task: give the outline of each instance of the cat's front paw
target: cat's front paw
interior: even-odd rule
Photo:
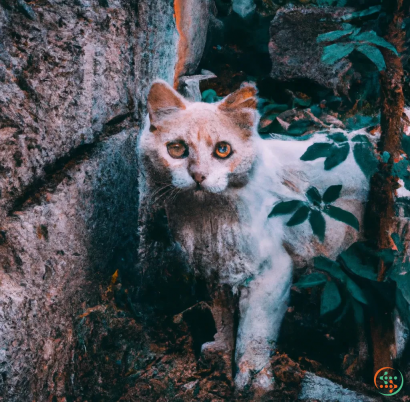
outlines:
[[[274,383],[273,374],[270,368],[270,365],[265,367],[261,370],[255,373],[255,371],[243,364],[239,369],[239,371],[235,377],[235,386],[238,391],[243,391],[249,390],[254,392],[256,396],[261,396],[269,391],[274,390]]]

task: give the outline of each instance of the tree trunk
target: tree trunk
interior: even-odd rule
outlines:
[[[379,250],[391,249],[393,245],[391,235],[395,230],[397,223],[394,204],[394,193],[399,186],[396,178],[392,176],[393,165],[400,153],[403,130],[403,117],[405,102],[403,91],[403,80],[404,74],[401,59],[388,49],[381,49],[386,63],[386,70],[381,72],[380,82],[381,86],[381,137],[377,149],[382,156],[386,151],[390,156],[387,162],[381,161],[379,167],[379,171],[371,178],[368,211],[366,222],[368,237],[376,240]],[[392,360],[395,356],[394,347],[394,328],[392,318],[392,310],[380,305],[378,317],[371,317],[371,326],[373,349],[373,362],[375,371],[383,367],[392,365]],[[408,4],[402,0],[385,0],[383,4],[383,8],[389,20],[384,37],[389,42],[393,44],[399,53],[403,51],[405,33],[402,28],[403,19],[408,15]],[[386,267],[383,261],[380,261],[378,276],[380,282],[385,281]]]

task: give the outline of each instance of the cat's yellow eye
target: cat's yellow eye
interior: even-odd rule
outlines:
[[[215,150],[215,155],[220,158],[226,158],[231,155],[232,151],[230,144],[229,144],[226,142],[220,142],[216,145]]]
[[[182,142],[173,142],[168,144],[167,145],[167,149],[169,154],[172,158],[179,159],[184,158],[188,156],[188,148],[186,144]]]

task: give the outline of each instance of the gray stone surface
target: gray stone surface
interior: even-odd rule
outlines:
[[[101,0],[67,2],[54,1],[33,3],[2,1],[0,5],[0,401],[56,400],[85,394],[79,373],[75,370],[78,342],[75,326],[78,316],[97,304],[101,285],[113,272],[111,262],[120,248],[136,249],[137,201],[135,142],[145,111],[145,99],[150,83],[157,77],[173,82],[178,39],[172,3],[166,0],[154,0],[149,2]]]
[[[352,11],[348,8],[335,7],[313,8],[298,8],[290,6],[279,10],[271,22],[270,33],[269,51],[272,62],[271,78],[283,81],[307,80],[319,85],[345,93],[348,83],[344,83],[342,78],[352,64],[347,59],[343,59],[332,66],[323,64],[320,60],[325,43],[317,43],[316,39],[319,34],[340,29],[343,15]]]
[[[299,400],[317,400],[323,402],[375,402],[379,400],[378,398],[371,398],[367,396],[359,394],[353,391],[347,389],[329,380],[308,372],[305,376],[302,382],[302,388],[299,396]]]

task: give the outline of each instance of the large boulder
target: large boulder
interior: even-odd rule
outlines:
[[[321,62],[321,57],[325,43],[317,43],[317,35],[336,30],[341,29],[343,15],[350,13],[353,9],[336,7],[314,8],[299,8],[292,7],[280,9],[271,23],[269,49],[272,65],[271,78],[282,81],[309,81],[320,86],[345,93],[349,84],[344,82],[342,78],[352,65],[347,59],[342,59],[334,65],[328,65]]]

